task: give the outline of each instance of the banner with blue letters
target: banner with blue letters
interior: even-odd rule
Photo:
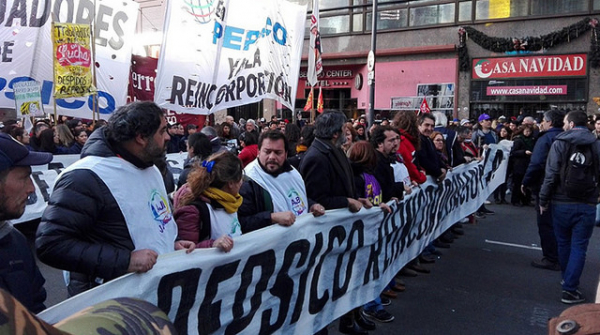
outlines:
[[[508,152],[492,144],[483,161],[460,166],[449,172],[445,181],[436,184],[431,178],[397,204],[390,204],[394,212],[385,215],[378,207],[352,214],[346,209],[330,210],[323,216],[315,218],[310,214],[301,215],[290,228],[276,225],[236,237],[231,252],[224,253],[217,249],[201,249],[187,255],[182,251],[161,255],[153,269],[145,274],[128,274],[61,303],[39,314],[43,320],[54,323],[82,309],[102,301],[119,297],[134,297],[146,300],[156,305],[166,312],[180,334],[312,334],[353,308],[373,300],[405,264],[414,258],[434,239],[459,220],[476,211],[497,186],[505,182]]]
[[[100,1],[84,0],[63,1],[57,0],[1,0],[0,5],[0,108],[15,108],[13,85],[18,82],[35,80],[41,85],[41,96],[46,112],[53,111],[53,51],[51,35],[51,21],[66,23],[89,23],[95,18],[95,60],[94,64],[98,89],[97,104],[100,114],[111,114],[117,106],[125,105],[129,78],[129,72],[133,39],[137,21],[139,4],[131,0],[104,0]],[[91,119],[95,95],[79,98],[56,99],[56,103],[58,114]]]
[[[231,107],[257,102],[265,98],[274,99],[293,110],[298,80],[306,16],[306,6],[301,6],[281,0],[227,0],[201,1],[173,0],[168,2],[165,23],[165,33],[158,65],[154,101],[162,107],[182,113],[197,114],[208,114]]]

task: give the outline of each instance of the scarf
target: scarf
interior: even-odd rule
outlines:
[[[243,199],[239,194],[235,195],[235,196],[228,193],[219,189],[213,187],[209,187],[202,193],[207,197],[216,201],[221,205],[222,205],[226,212],[230,214],[237,212],[238,208],[241,206]]]
[[[307,146],[302,144],[298,144],[296,147],[296,152],[299,153],[307,151],[308,147]]]

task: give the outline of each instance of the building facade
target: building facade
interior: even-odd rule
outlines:
[[[597,113],[600,106],[599,70],[596,17],[600,17],[600,0],[446,0],[386,1],[378,0],[377,35],[374,77],[375,87],[375,112],[383,117],[400,109],[418,109],[425,99],[431,110],[445,111],[451,118],[475,117],[484,111],[493,116],[515,116],[522,112],[531,115],[554,108],[586,110],[590,114]],[[371,48],[372,4],[371,0],[320,0],[320,26],[324,73],[319,79],[324,99],[325,109],[341,109],[350,117],[357,117],[368,109],[369,95],[367,56]],[[301,111],[310,90],[306,83],[306,57],[304,57],[296,99],[296,111]],[[312,0],[291,0],[297,3],[307,5],[310,14]],[[304,55],[308,54],[308,36],[304,46]],[[284,116],[292,112],[280,109]]]

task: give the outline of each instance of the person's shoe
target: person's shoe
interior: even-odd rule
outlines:
[[[377,328],[375,323],[363,316],[363,315],[359,309],[355,309],[353,312],[354,314],[354,318],[357,325],[363,329],[369,331],[373,331]]]
[[[492,203],[488,200],[485,200],[484,204],[486,205],[490,205]]]
[[[395,292],[403,292],[407,289],[406,288],[404,285],[397,283],[395,285],[391,287],[391,290]]]
[[[435,258],[434,258],[430,256],[425,255],[421,255],[420,257],[419,255],[419,261],[422,263],[426,264],[430,264],[435,263]]]
[[[459,223],[469,223],[469,217],[466,217],[460,220],[459,219]]]
[[[454,242],[454,236],[450,233],[444,233],[437,239],[441,242],[444,243],[449,244]]]
[[[383,309],[376,311],[368,311],[362,310],[361,313],[362,315],[371,320],[383,323],[392,322],[395,318],[395,317]]]
[[[434,250],[430,252],[433,255],[437,256],[441,256],[444,254],[440,251],[438,250]]]
[[[426,274],[430,273],[430,270],[421,266],[422,265],[414,264],[410,264],[406,266],[408,267],[408,268],[420,273],[424,273]]]
[[[391,299],[388,298],[383,296],[380,296],[381,304],[383,306],[387,306],[391,305]]]
[[[501,200],[499,199],[495,199],[494,203],[495,201],[495,204],[501,204]]]
[[[508,204],[508,202],[504,199],[502,199],[501,202],[501,204]]]
[[[486,208],[482,208],[484,209],[480,210],[480,213],[483,213],[485,215],[494,215],[495,213],[495,212]]]
[[[555,271],[559,271],[561,270],[560,265],[556,262],[552,262],[547,259],[545,257],[540,260],[539,261],[535,260],[531,262],[531,266],[535,267],[536,268],[545,269]]]
[[[518,207],[522,207],[524,206],[520,203],[512,203],[513,206]]]
[[[478,219],[485,219],[486,217],[486,215],[482,212],[476,212],[474,215],[475,218]]]
[[[390,289],[382,292],[381,295],[387,297],[387,298],[396,299],[397,297],[397,293]]]
[[[408,268],[405,266],[399,271],[398,275],[403,276],[410,277],[414,277],[418,276],[417,272]]]
[[[461,224],[459,220],[459,222],[454,224],[453,226],[452,224],[452,227],[457,228],[463,228],[462,222]]]
[[[456,235],[460,236],[464,235],[464,230],[460,228],[456,227],[452,227],[451,230],[452,233]]]
[[[450,248],[450,244],[442,242],[436,239],[433,243],[433,246],[437,248],[443,248],[447,249]]]
[[[351,311],[341,316],[339,323],[339,332],[344,334],[357,335],[368,335],[368,332],[357,324],[357,323],[354,319],[353,312]]]
[[[562,302],[566,304],[575,304],[580,303],[585,301],[585,298],[582,293],[577,290],[575,291],[568,291],[564,290],[562,291],[562,295],[561,302]]]

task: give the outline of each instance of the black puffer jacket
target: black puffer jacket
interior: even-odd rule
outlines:
[[[8,291],[28,309],[34,313],[38,313],[45,309],[44,302],[46,298],[46,291],[44,288],[45,281],[37,266],[34,258],[30,250],[27,239],[16,229],[12,228],[8,234],[0,239],[0,288]]]
[[[50,266],[69,271],[109,280],[125,274],[129,265],[130,253],[135,249],[124,218],[115,199],[104,182],[92,171],[85,169],[79,169],[67,173],[56,183],[41,220],[36,239],[36,248],[39,259]],[[103,129],[94,132],[88,140],[82,152],[82,157],[91,156],[111,157],[116,155],[113,148],[108,144]]]

